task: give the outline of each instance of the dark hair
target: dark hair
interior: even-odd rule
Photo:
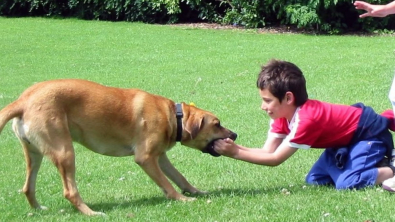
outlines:
[[[300,106],[304,104],[307,100],[308,96],[306,88],[306,82],[303,74],[301,70],[294,64],[289,62],[278,60],[272,59],[264,66],[262,68],[258,76],[257,83],[257,87],[262,90],[264,89],[268,89],[270,93],[274,95],[281,103],[287,91],[293,92],[295,99],[295,105]]]

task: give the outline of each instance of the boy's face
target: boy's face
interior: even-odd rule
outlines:
[[[262,98],[262,102],[261,109],[265,111],[269,115],[271,119],[283,118],[287,118],[290,121],[292,118],[296,109],[295,105],[294,104],[294,97],[292,93],[291,92],[287,92],[281,103],[280,103],[279,99],[274,96],[268,89],[262,89],[264,90],[259,89],[259,93],[261,98]]]

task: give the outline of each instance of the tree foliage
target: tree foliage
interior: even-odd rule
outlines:
[[[0,5],[0,16],[48,16],[75,17],[83,19],[89,19],[115,21],[137,21],[151,23],[205,22],[209,22],[242,26],[248,28],[257,28],[282,25],[335,34],[349,31],[363,31],[390,30],[395,28],[395,20],[390,17],[382,18],[371,18],[359,19],[358,15],[363,12],[358,12],[353,5],[354,0],[233,0],[1,0]],[[385,4],[393,0],[371,0],[371,4]]]

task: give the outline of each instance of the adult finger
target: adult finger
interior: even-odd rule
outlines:
[[[362,18],[369,17],[371,16],[371,13],[369,12],[362,14],[358,17]]]

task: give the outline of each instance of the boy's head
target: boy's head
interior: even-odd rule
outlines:
[[[267,89],[272,95],[278,99],[280,104],[285,97],[287,93],[292,93],[294,98],[294,105],[299,106],[303,105],[307,101],[308,97],[306,86],[306,82],[302,72],[295,64],[288,62],[279,60],[271,59],[266,65],[262,67],[261,71],[258,76],[257,83],[257,87],[261,90]]]

